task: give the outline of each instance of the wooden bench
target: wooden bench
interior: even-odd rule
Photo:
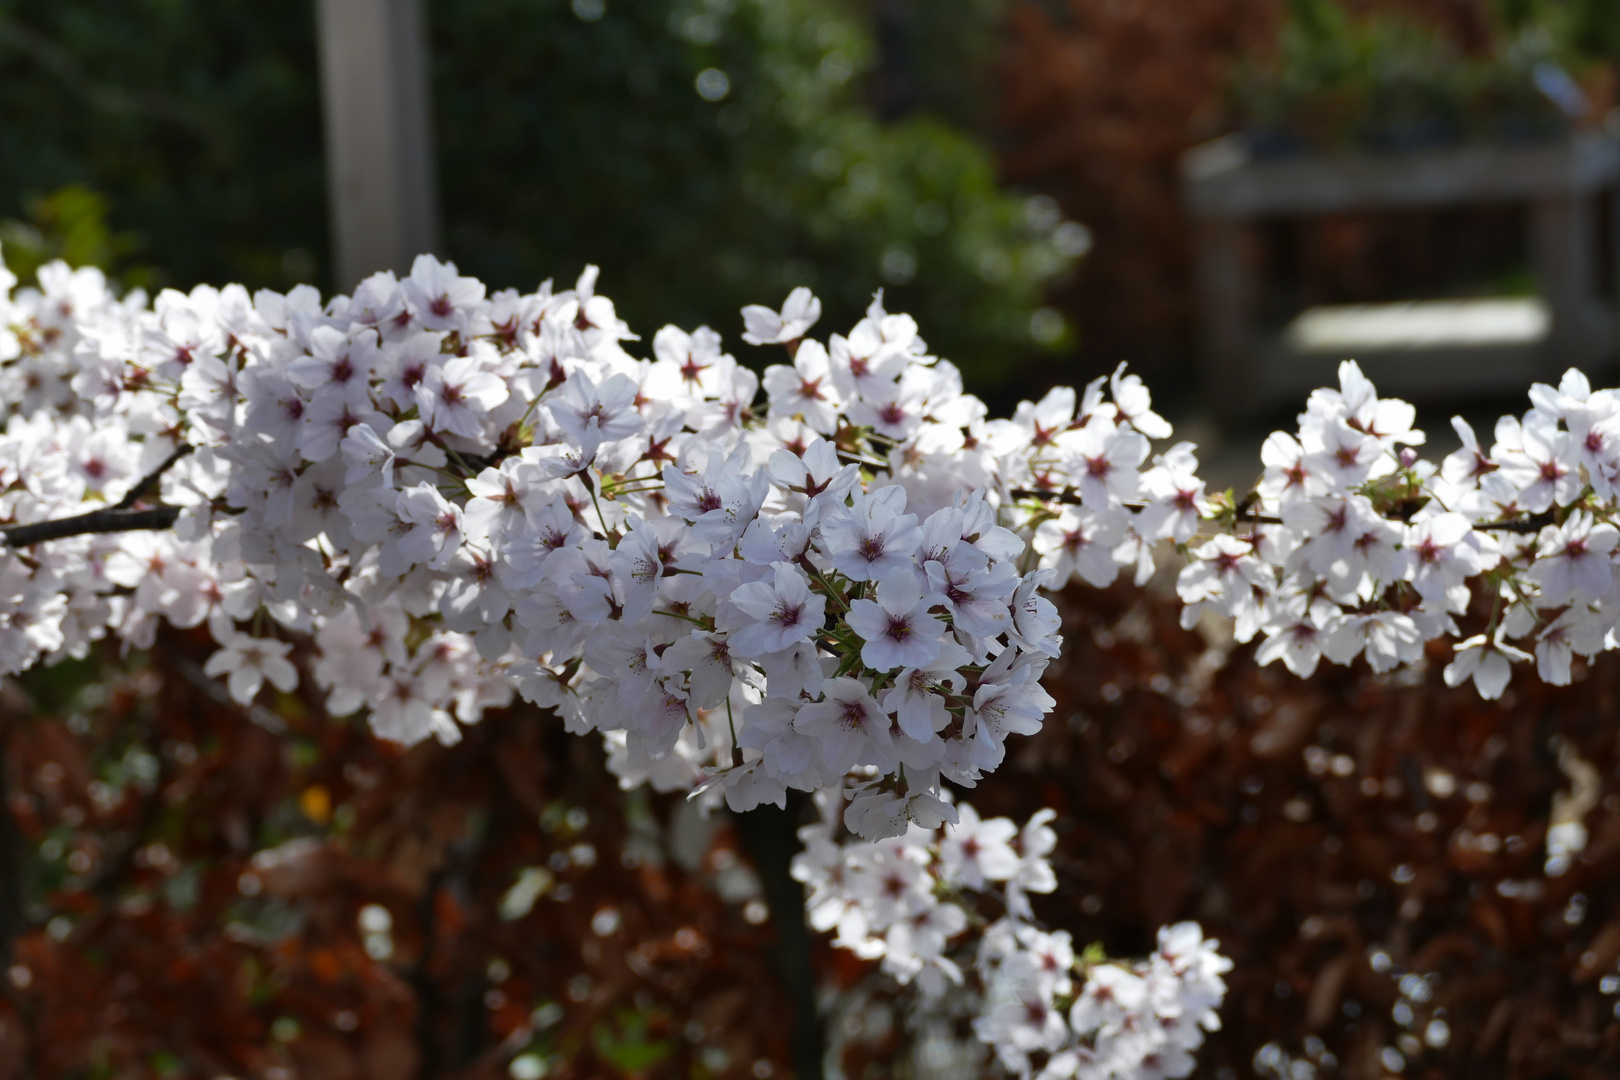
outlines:
[[[1215,412],[1233,418],[1254,414],[1333,379],[1338,361],[1356,358],[1380,388],[1417,399],[1523,391],[1532,380],[1553,380],[1572,364],[1591,372],[1615,353],[1619,305],[1598,295],[1598,197],[1620,184],[1620,137],[1610,132],[1580,132],[1565,140],[1518,145],[1488,144],[1401,154],[1350,154],[1266,160],[1252,158],[1240,136],[1227,137],[1189,150],[1181,162],[1184,201],[1195,223],[1202,369]],[[1357,306],[1309,311],[1278,336],[1261,335],[1253,324],[1257,285],[1248,253],[1253,225],[1262,219],[1514,202],[1530,204],[1531,262],[1541,293],[1539,301],[1522,299]],[[1437,319],[1456,317],[1455,333],[1436,331]]]

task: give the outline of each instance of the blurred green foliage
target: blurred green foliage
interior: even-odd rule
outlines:
[[[1620,5],[1610,0],[1498,0],[1495,40],[1487,51],[1467,54],[1438,28],[1401,11],[1356,11],[1339,0],[1286,0],[1287,16],[1272,50],[1239,65],[1234,84],[1235,110],[1263,152],[1356,145],[1392,151],[1471,140],[1542,138],[1562,133],[1581,112],[1580,93],[1570,73],[1620,51]]]
[[[602,286],[637,329],[708,323],[735,339],[743,303],[777,303],[793,285],[811,284],[825,300],[825,328],[846,330],[883,286],[891,309],[914,311],[934,349],[962,364],[981,387],[1009,374],[1011,359],[1068,344],[1068,327],[1041,303],[1047,284],[1073,260],[1051,201],[1018,197],[999,188],[990,154],[962,129],[979,121],[998,0],[943,0],[940,11],[910,0],[428,0],[445,254],[495,287],[531,288],[544,276],[569,281],[587,261],[603,265]],[[329,289],[326,214],[312,3],[299,0],[220,5],[193,0],[0,0],[0,217],[26,222],[6,243],[28,270],[42,255],[97,262],[139,259],[162,268],[152,285],[232,280],[280,289],[310,278]],[[64,214],[39,207],[90,199],[99,192],[108,225],[101,247],[67,239]]]
[[[1051,239],[1056,215],[999,191],[989,153],[960,132],[922,113],[881,124],[862,98],[864,79],[877,60],[865,11],[830,0],[676,0],[672,3],[541,3],[534,0],[463,0],[433,7],[440,155],[450,249],[466,270],[495,282],[512,282],[598,260],[604,267],[603,287],[637,328],[705,322],[734,335],[743,303],[779,301],[793,285],[810,284],[826,303],[825,326],[847,329],[882,286],[891,309],[915,312],[931,344],[985,380],[1006,370],[1005,359],[1032,345],[1031,324],[1045,285],[1068,261]]]
[[[675,1048],[672,1042],[649,1037],[649,1017],[642,1013],[622,1009],[617,1018],[617,1031],[605,1023],[598,1023],[593,1032],[593,1040],[601,1057],[626,1076],[642,1075],[669,1057]]]
[[[49,195],[27,198],[25,219],[0,218],[0,243],[7,266],[24,282],[31,281],[40,265],[54,259],[62,259],[74,266],[94,265],[106,269],[129,287],[144,286],[154,277],[151,268],[129,264],[128,258],[138,246],[138,239],[130,233],[113,234],[108,225],[106,200],[99,194],[81,185],[69,185]]]
[[[1612,0],[1494,0],[1497,12],[1505,27],[1514,33],[1541,30],[1580,58],[1620,60],[1620,4]]]
[[[0,217],[31,219],[31,202],[76,184],[105,197],[113,235],[123,237],[114,256],[141,255],[175,284],[231,279],[284,287],[294,282],[283,267],[291,250],[315,253],[302,259],[305,268],[324,257],[325,222],[320,123],[315,83],[313,6],[306,0],[257,0],[253,5],[202,0],[0,0]]]

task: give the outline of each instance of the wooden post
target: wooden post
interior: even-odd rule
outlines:
[[[1581,193],[1535,200],[1531,208],[1531,238],[1532,260],[1542,295],[1549,310],[1552,324],[1543,365],[1544,377],[1553,379],[1569,366],[1584,366],[1591,362],[1594,327],[1590,325],[1590,314],[1597,292],[1593,279],[1596,266],[1591,198]]]
[[[406,274],[416,254],[437,251],[439,236],[424,14],[421,0],[316,0],[335,284],[340,291],[350,291],[364,277],[384,269]]]
[[[1256,379],[1255,345],[1251,328],[1252,288],[1248,230],[1242,221],[1226,218],[1208,218],[1196,221],[1195,273],[1200,313],[1202,364],[1205,391],[1218,415],[1232,420],[1256,412],[1262,403]]]
[[[1620,185],[1610,185],[1606,190],[1609,231],[1609,269],[1610,273],[1609,316],[1610,337],[1605,357],[1612,369],[1616,361],[1620,359]]]

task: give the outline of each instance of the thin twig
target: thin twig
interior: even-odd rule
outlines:
[[[1021,488],[1016,488],[1009,491],[1014,498],[1023,499],[1030,498],[1067,505],[1079,506],[1083,505],[1082,497],[1070,490],[1041,490]],[[1278,517],[1270,515],[1260,515],[1249,513],[1249,506],[1240,506],[1236,516],[1242,521],[1253,524],[1282,524],[1282,520]],[[1120,504],[1127,509],[1137,511],[1145,509],[1149,504],[1139,500],[1125,500]]]
[[[157,491],[157,484],[163,475],[179,461],[193,452],[195,448],[191,443],[181,443],[153,470],[141,479],[112,509],[121,511],[132,509],[137,501]]]
[[[1555,522],[1551,510],[1527,518],[1511,520],[1499,520],[1475,523],[1472,528],[1484,531],[1499,531],[1520,534],[1537,534],[1546,526]]]
[[[1521,519],[1503,519],[1473,523],[1472,528],[1482,531],[1494,531],[1523,534],[1534,534],[1553,521],[1552,513],[1548,512]],[[1083,506],[1082,497],[1070,490],[1043,490],[1016,488],[1009,491],[1010,495],[1018,499],[1030,498],[1067,505]],[[1249,511],[1259,503],[1252,496],[1239,503],[1236,514],[1238,520],[1252,524],[1282,524],[1282,518],[1272,515],[1260,515]],[[1145,509],[1148,503],[1128,500],[1121,503],[1125,508],[1133,510]]]
[[[206,694],[215,704],[223,708],[245,712],[249,719],[272,734],[283,735],[289,730],[286,722],[279,716],[262,706],[251,703],[244,707],[235,701],[220,682],[206,673],[203,667],[184,655],[174,658],[174,667],[192,686]]]
[[[191,444],[182,444],[169,454],[159,466],[136,483],[117,504],[66,518],[0,527],[5,545],[14,548],[81,535],[165,529],[172,527],[180,514],[180,507],[165,506],[136,510],[135,503],[155,491],[158,481],[172,466],[195,449]]]

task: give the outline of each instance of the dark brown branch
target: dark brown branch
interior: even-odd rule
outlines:
[[[195,448],[192,444],[183,443],[178,446],[153,470],[141,479],[112,509],[121,511],[133,508],[137,501],[157,491],[157,483],[165,473],[179,461],[193,452]]]
[[[1079,495],[1069,490],[1051,491],[1018,488],[1009,490],[1012,496],[1019,499],[1032,498],[1045,501],[1077,506],[1083,505],[1083,501]],[[1281,524],[1281,518],[1269,515],[1259,515],[1249,512],[1247,508],[1239,507],[1238,521],[1253,524]],[[1128,510],[1144,510],[1148,504],[1140,501],[1125,501],[1121,504]]]
[[[1551,511],[1521,519],[1505,519],[1473,523],[1472,528],[1482,531],[1495,531],[1520,534],[1534,534],[1555,521]],[[1078,506],[1083,504],[1080,496],[1068,490],[1051,491],[1019,488],[1008,492],[1016,499],[1032,498],[1044,501]],[[1251,512],[1254,501],[1252,496],[1245,499],[1237,509],[1237,522],[1253,524],[1282,524],[1282,519],[1273,515],[1261,515]],[[1121,504],[1128,509],[1137,510],[1145,508],[1146,502],[1126,501]]]
[[[155,469],[144,477],[115,505],[67,518],[0,527],[5,545],[14,548],[81,535],[166,529],[172,527],[179,515],[181,508],[165,506],[143,509],[133,509],[139,500],[155,492],[159,480],[172,466],[195,449],[191,444],[181,444]]]
[[[407,978],[416,994],[417,1010],[414,1035],[419,1058],[418,1075],[426,1080],[435,1080],[443,1072],[443,1057],[436,1028],[441,998],[440,987],[433,977],[431,965],[438,928],[437,911],[437,897],[447,875],[442,867],[429,874],[425,890],[417,905],[418,917],[422,935],[422,949],[416,964]]]
[[[766,803],[749,812],[734,815],[731,819],[758,873],[776,934],[770,949],[772,962],[792,1004],[790,1043],[795,1075],[801,1080],[821,1080],[825,1039],[821,1016],[816,1003],[816,980],[813,967],[811,934],[806,924],[804,888],[791,874],[792,858],[803,849],[796,830],[809,808],[805,794],[790,791],[784,810]]]
[[[1031,498],[1068,505],[1082,506],[1082,500],[1078,495],[1066,490],[1054,491],[1047,491],[1031,489],[1015,488],[1008,492],[1015,498],[1022,499]]]
[[[1475,523],[1472,528],[1484,531],[1498,531],[1519,534],[1535,534],[1548,525],[1555,524],[1555,519],[1552,513],[1549,511],[1522,519],[1490,521]]]
[[[160,507],[152,509],[133,511],[99,510],[69,518],[24,525],[9,526],[0,530],[7,547],[21,547],[81,535],[165,529],[172,527],[180,512],[179,507]]]
[[[250,720],[273,734],[284,735],[288,730],[286,722],[279,716],[260,705],[252,704],[245,707],[234,701],[219,681],[206,674],[202,666],[182,654],[174,659],[175,669],[191,684],[210,698],[216,705],[229,710],[244,711]]]

